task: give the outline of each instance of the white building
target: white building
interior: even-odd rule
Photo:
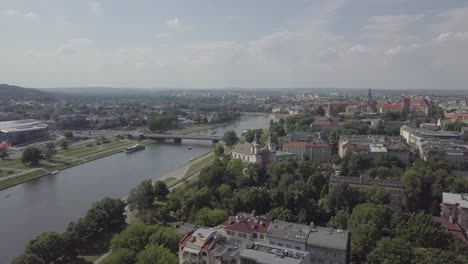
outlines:
[[[257,134],[254,141],[250,144],[237,144],[234,148],[231,153],[232,158],[241,160],[241,161],[249,163],[255,163],[260,164],[263,166],[268,166],[272,164],[276,161],[276,148],[275,144],[271,142],[271,137],[269,138],[267,143],[265,147],[263,147],[258,143],[257,138]]]

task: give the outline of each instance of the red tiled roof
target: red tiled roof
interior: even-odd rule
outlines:
[[[324,148],[329,147],[329,144],[326,142],[322,140],[317,140],[309,142],[304,142],[294,141],[288,142],[283,145],[285,147],[293,147],[300,148],[311,147],[315,147],[320,148],[320,147]]]
[[[434,221],[441,224],[446,230],[454,236],[460,239],[466,243],[468,243],[468,239],[467,239],[466,235],[463,230],[459,225],[455,223],[451,223],[444,219],[440,217],[434,216],[432,216],[433,221]]]
[[[384,104],[380,105],[380,108],[383,109],[390,109],[395,110],[400,109],[402,108],[401,104],[396,103],[394,104]]]
[[[446,113],[445,116],[445,118],[451,119],[455,118],[456,119],[468,119],[468,113]]]
[[[224,229],[238,232],[250,234],[255,232],[256,233],[260,233],[265,234],[269,228],[270,224],[266,217],[259,216],[254,218],[251,214],[243,214],[240,218],[236,219],[236,216],[229,216],[228,220],[223,223]]]
[[[427,102],[423,99],[411,99],[410,102],[411,105],[428,106]]]

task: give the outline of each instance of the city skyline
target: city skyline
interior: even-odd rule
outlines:
[[[0,29],[4,37],[0,50],[1,82],[28,87],[46,88],[55,87],[115,87],[180,88],[267,87],[271,88],[290,87],[320,87],[394,89],[466,89],[468,81],[464,65],[468,55],[468,6],[465,1],[440,1],[364,0],[355,2],[343,0],[323,1],[239,1],[232,3],[213,1],[172,1],[167,3],[160,1],[57,1],[8,0],[0,2]]]

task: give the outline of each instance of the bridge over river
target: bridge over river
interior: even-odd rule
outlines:
[[[143,134],[144,137],[154,140],[166,140],[170,139],[174,140],[175,143],[181,143],[182,139],[197,140],[203,140],[212,141],[213,143],[217,143],[220,141],[222,141],[222,137],[220,136],[199,135],[184,135],[164,134]]]

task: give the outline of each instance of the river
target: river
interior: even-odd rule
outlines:
[[[185,164],[191,159],[208,152],[211,148],[211,142],[183,140],[181,144],[163,143],[148,144],[145,150],[136,152],[130,154],[120,153],[67,169],[55,175],[50,175],[9,188],[0,192],[0,263],[10,263],[12,259],[23,251],[26,243],[42,232],[49,231],[63,232],[70,221],[76,220],[84,215],[94,202],[106,196],[117,198],[126,196],[130,190],[144,180],[149,178],[156,180],[173,170]],[[268,127],[270,116],[250,116],[225,126],[193,133],[202,135],[209,134],[214,130],[220,135],[229,130],[235,130],[239,135],[245,130],[251,128],[263,128]],[[187,150],[187,146],[192,146],[191,150]]]

